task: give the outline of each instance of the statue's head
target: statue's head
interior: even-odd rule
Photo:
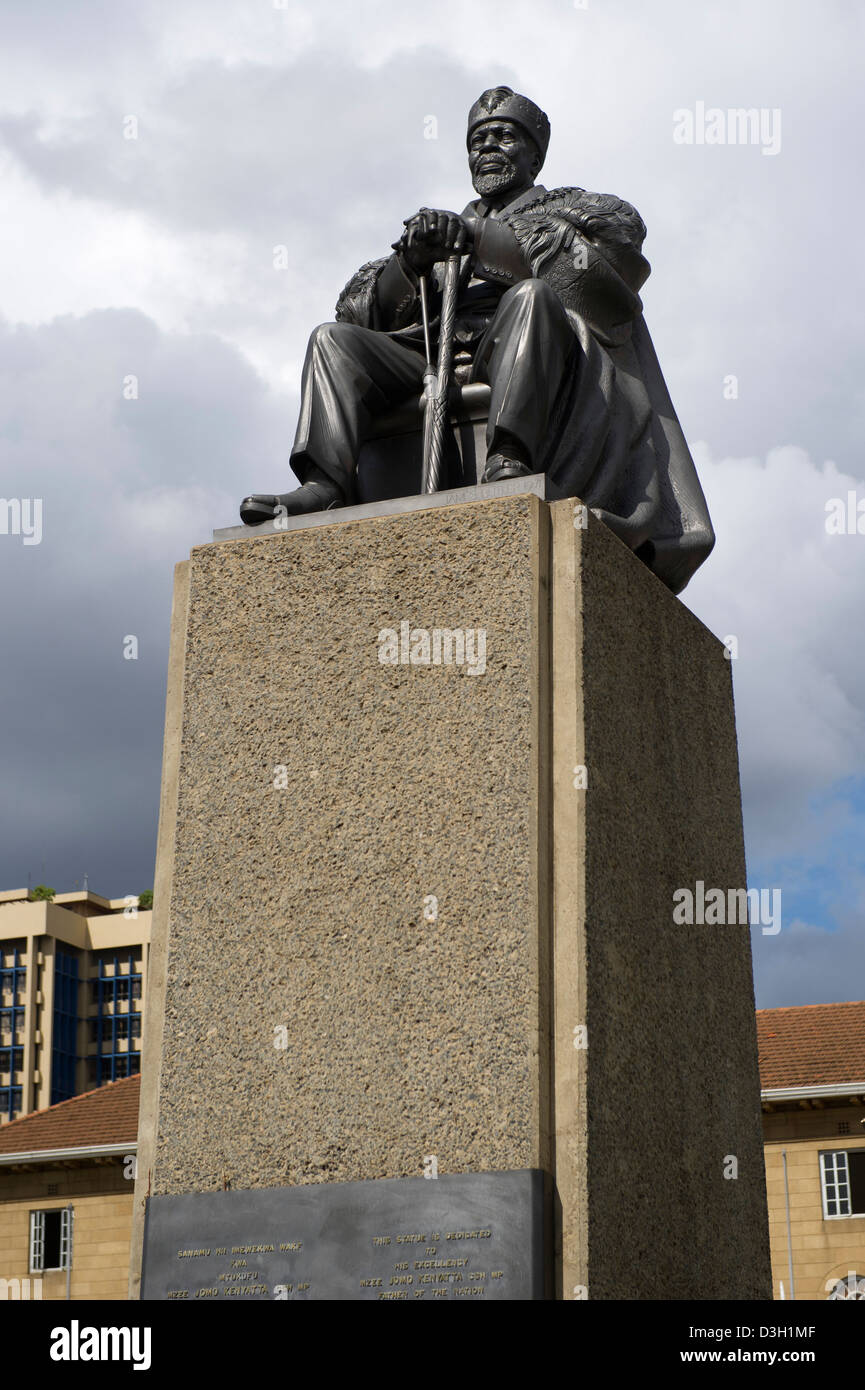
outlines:
[[[546,114],[530,100],[505,86],[486,90],[471,108],[468,120],[467,143],[470,170],[474,187],[480,197],[500,197],[510,193],[517,194],[533,184],[544,162],[550,138],[550,125]]]

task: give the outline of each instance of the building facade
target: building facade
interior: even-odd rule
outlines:
[[[762,1010],[757,1015],[774,1298],[801,1300],[865,1298],[865,1001]]]
[[[0,1132],[0,1300],[121,1300],[127,1297],[139,1102],[139,1076],[134,1076],[7,1124]]]
[[[0,1125],[139,1072],[152,912],[138,909],[136,897],[108,900],[89,892],[60,894],[51,902],[29,902],[26,891],[0,893]]]

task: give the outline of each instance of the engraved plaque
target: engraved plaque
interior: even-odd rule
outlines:
[[[548,1268],[544,1174],[538,1170],[424,1177],[152,1197],[147,1200],[142,1296],[143,1300],[230,1300],[247,1302],[281,1300],[479,1301],[543,1299]]]

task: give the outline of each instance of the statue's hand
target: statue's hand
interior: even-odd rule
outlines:
[[[466,222],[457,214],[447,211],[422,208],[418,213],[405,221],[405,231],[394,247],[409,267],[418,275],[427,273],[436,262],[448,259],[452,254],[464,254],[471,242],[471,232]]]

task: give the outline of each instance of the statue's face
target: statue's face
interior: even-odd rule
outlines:
[[[473,132],[469,142],[468,159],[473,185],[479,196],[507,193],[512,190],[518,192],[532,185],[541,165],[540,154],[531,137],[518,125],[508,120],[491,119],[480,124]]]

